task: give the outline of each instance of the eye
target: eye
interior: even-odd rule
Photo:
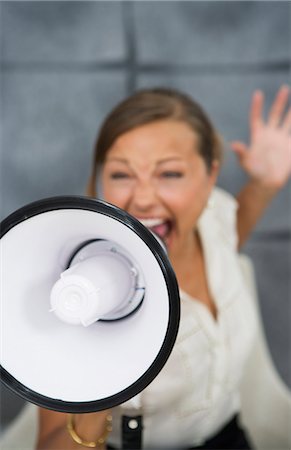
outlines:
[[[178,171],[165,171],[161,173],[161,177],[164,178],[179,178],[183,177],[183,173]]]
[[[114,173],[110,174],[110,178],[114,180],[125,179],[131,178],[130,177],[130,175],[128,173],[119,171],[117,172],[112,172]]]

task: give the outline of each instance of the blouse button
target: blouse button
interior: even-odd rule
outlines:
[[[131,419],[130,421],[129,419],[128,426],[129,428],[133,430],[137,428],[138,428],[138,423],[136,419]]]

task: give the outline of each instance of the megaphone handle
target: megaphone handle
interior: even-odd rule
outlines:
[[[136,450],[141,449],[142,441],[142,415],[134,416],[127,416],[123,415],[122,418],[122,449],[128,449]]]

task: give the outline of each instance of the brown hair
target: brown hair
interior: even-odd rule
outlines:
[[[180,121],[189,125],[198,136],[199,141],[199,146],[198,150],[205,162],[207,168],[210,170],[213,160],[221,161],[222,155],[222,147],[220,138],[209,119],[199,104],[187,95],[176,90],[164,88],[152,88],[138,91],[117,105],[107,117],[102,125],[96,142],[95,147],[92,171],[87,188],[88,195],[96,196],[96,180],[98,168],[101,166],[105,159],[108,151],[119,136],[137,127],[148,123],[167,119]]]

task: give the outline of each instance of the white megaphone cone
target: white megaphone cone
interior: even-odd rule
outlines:
[[[153,381],[168,359],[178,332],[180,306],[179,293],[175,275],[164,250],[156,237],[137,220],[122,210],[106,203],[85,197],[57,197],[38,201],[19,209],[2,221],[0,229],[1,329],[0,369],[2,382],[17,394],[39,406],[63,412],[80,413],[104,410],[125,402],[134,397]]]

